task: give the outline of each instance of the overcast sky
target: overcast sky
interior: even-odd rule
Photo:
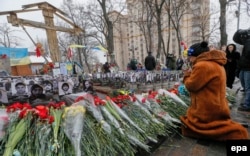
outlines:
[[[0,0],[0,12],[14,10],[22,10],[22,6],[25,5],[35,3],[43,2],[45,1],[58,8],[62,5],[63,1],[64,0]],[[40,22],[44,22],[44,20],[41,11],[32,11],[34,12],[23,13],[19,13],[16,15],[20,18],[36,21]],[[25,27],[28,33],[29,33],[33,40],[37,41],[37,38],[46,38],[46,34],[45,30],[37,28],[31,27]],[[25,33],[21,27],[12,27],[18,30],[20,30],[20,37],[26,42],[22,42],[21,45],[26,47],[30,49],[34,46],[32,42],[29,38],[27,34]],[[0,17],[0,23],[7,23],[7,15],[3,15],[1,16]],[[87,0],[73,0],[76,1],[82,1],[80,2],[89,1]]]

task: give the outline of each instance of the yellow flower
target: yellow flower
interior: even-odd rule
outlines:
[[[73,105],[64,109],[64,112],[62,117],[65,118],[66,115],[74,115],[74,116],[79,113],[81,113],[85,114],[86,110],[84,106],[79,105],[75,106],[77,105]]]

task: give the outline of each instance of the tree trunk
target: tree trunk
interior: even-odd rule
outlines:
[[[226,25],[226,10],[227,0],[219,0],[220,4],[220,31],[221,39],[220,44],[223,45],[227,45],[227,40]]]

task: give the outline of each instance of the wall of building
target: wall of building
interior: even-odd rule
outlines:
[[[127,0],[127,15],[122,15],[116,11],[111,14],[114,18],[115,17],[119,16],[119,20],[114,23],[114,50],[115,58],[121,70],[126,70],[128,62],[133,58],[144,64],[144,59],[147,55],[148,50],[152,51],[153,55],[156,56],[157,50],[158,39],[157,30],[157,25],[154,19],[152,22],[152,35],[150,36],[152,40],[152,48],[147,50],[146,45],[146,41],[144,37],[143,33],[140,29],[140,24],[139,19],[144,20],[144,14],[142,8],[141,0]],[[199,24],[201,24],[200,19],[202,18],[194,17],[192,12],[184,15],[181,21],[181,36],[183,41],[189,46],[194,43],[201,41],[201,37],[200,33]],[[168,21],[169,21],[166,10],[163,10],[162,19],[162,33],[164,41],[165,47],[167,44],[168,37],[170,34],[170,45],[168,53],[175,55],[177,59],[179,56],[179,48],[180,44],[177,39],[177,34],[172,24],[170,28],[168,26]],[[199,16],[202,11],[209,11],[209,0],[201,1],[203,0],[197,0],[193,5],[197,8],[196,12]],[[166,60],[163,50],[161,50],[159,59],[160,63],[165,64]],[[209,31],[209,23],[207,26],[207,31]]]

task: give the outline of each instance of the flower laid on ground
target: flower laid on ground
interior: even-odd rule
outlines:
[[[0,140],[4,137],[7,125],[8,125],[9,119],[8,114],[7,114],[5,109],[1,108],[0,109]]]
[[[53,142],[51,149],[56,153],[57,153],[60,147],[60,145],[58,139],[58,134],[61,122],[62,115],[64,110],[63,108],[65,105],[64,101],[59,103],[51,104],[49,105],[50,109],[50,113],[52,114],[54,118],[54,122],[52,123],[53,133],[53,140],[54,144]]]
[[[46,106],[40,105],[33,107],[26,103],[15,103],[7,107],[9,122],[6,129],[6,133],[0,143],[1,147],[5,147],[4,151],[0,151],[0,155],[8,156],[13,154],[17,155],[38,156],[48,155],[52,156],[69,155],[99,155],[97,156],[124,155],[133,156],[138,149],[142,149],[149,152],[150,148],[148,141],[157,143],[158,135],[163,135],[167,136],[174,129],[179,126],[177,117],[184,112],[187,106],[178,96],[165,90],[157,91],[151,91],[144,95],[134,94],[126,91],[120,90],[110,97],[108,95],[105,100],[97,96],[93,96],[89,94],[74,94],[65,96],[64,101],[66,102],[51,103]],[[182,109],[177,109],[179,105]]]
[[[18,143],[22,138],[26,131],[27,127],[27,121],[28,123],[27,119],[23,118],[17,123],[19,124],[15,125],[12,125],[11,130],[10,128],[10,132],[9,134],[7,143],[5,145],[5,149],[3,155],[4,156],[9,156],[13,155],[14,148],[15,148]]]
[[[74,148],[75,152],[75,156],[81,156],[81,147],[80,149],[82,130],[83,130],[84,118],[86,111],[86,109],[82,106],[78,104],[73,104],[73,105],[66,108],[65,108],[62,118],[63,116],[63,128],[66,135],[68,137],[72,144]],[[75,122],[72,122],[73,121]]]
[[[144,139],[147,139],[154,142],[157,142],[157,135],[162,135],[166,134],[166,128],[164,124],[159,122],[154,122],[153,119],[154,117],[149,114],[145,113],[144,111],[139,105],[135,104],[136,100],[134,96],[133,95],[123,94],[126,92],[120,91],[119,90],[119,94],[114,95],[111,99],[114,103],[124,111],[129,116],[131,120],[135,122],[135,124],[139,126],[144,132],[145,135],[143,135]],[[148,96],[152,97],[152,98],[156,96],[157,93],[152,91],[150,91]]]
[[[33,108],[30,104],[26,103],[22,104],[18,102],[6,107],[6,112],[8,112],[10,120],[7,128],[7,132],[2,141],[3,144],[5,144],[5,148],[3,152],[3,156],[9,156],[14,153],[20,153],[23,155],[45,155],[54,152],[59,148],[58,144],[57,137],[60,126],[61,115],[58,113],[64,110],[60,107],[64,104],[62,103],[55,103],[48,106],[38,105]],[[51,132],[53,128],[53,133]],[[53,141],[50,139],[53,138]]]
[[[236,97],[237,91],[235,92],[228,88],[226,90],[226,97],[229,103],[234,104],[236,103]]]

